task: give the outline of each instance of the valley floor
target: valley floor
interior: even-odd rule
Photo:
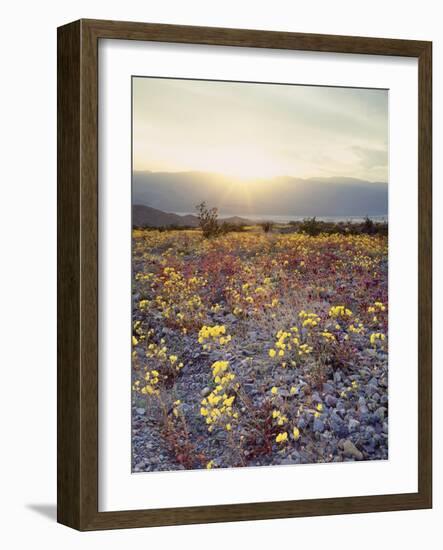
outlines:
[[[167,470],[388,459],[388,433],[387,236],[374,235],[318,235],[265,233],[258,231],[232,233],[213,239],[204,239],[198,230],[166,231],[133,230],[133,354],[132,467],[134,472]]]

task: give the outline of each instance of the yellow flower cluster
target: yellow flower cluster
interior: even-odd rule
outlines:
[[[279,433],[276,437],[276,442],[279,443],[285,443],[288,439],[288,434],[286,431]]]
[[[370,342],[374,347],[378,344],[376,343],[382,343],[385,339],[385,335],[382,333],[372,333],[370,336]]]
[[[277,421],[276,422],[278,426],[281,426],[288,422],[288,418],[279,410],[278,409],[274,409],[272,413],[272,418]]]
[[[313,328],[319,324],[320,318],[317,314],[311,312],[307,312],[303,310],[299,313],[300,320],[301,318],[302,320],[302,326],[305,328]]]
[[[173,404],[173,413],[175,417],[178,417],[180,412],[180,410],[181,400],[175,400]]]
[[[268,355],[272,358],[276,357],[281,358],[288,356],[291,357],[291,353],[294,355],[290,362],[291,366],[296,366],[296,362],[294,359],[299,358],[312,352],[313,351],[313,347],[307,343],[301,343],[298,328],[294,325],[289,331],[279,330],[276,335],[277,339],[273,347],[268,351]],[[318,323],[313,316],[312,318],[310,314],[306,314],[310,316],[305,319],[312,319],[314,323]],[[287,363],[281,363],[282,367],[286,367]]]
[[[344,389],[340,394],[341,399],[342,398],[346,398],[349,392],[356,391],[359,389],[359,384],[354,379],[351,384],[351,386],[348,386],[345,391]]]
[[[233,314],[237,316],[257,315],[263,313],[263,308],[271,310],[279,305],[279,300],[276,296],[276,289],[273,288],[271,276],[263,277],[262,273],[257,270],[257,266],[244,266],[241,272],[231,279],[225,290],[228,301],[231,305]]]
[[[316,406],[316,409],[314,413],[314,416],[318,418],[319,416],[320,418],[322,411],[323,413],[323,405],[320,403],[319,402]]]
[[[142,382],[138,380],[134,383],[134,389],[144,395],[158,395],[159,393],[158,385],[160,380],[160,373],[156,370],[153,370],[145,372],[144,379]]]
[[[349,333],[350,332],[356,334],[360,334],[364,333],[365,329],[363,323],[359,322],[355,322],[348,326]]]
[[[274,358],[277,354],[279,358],[280,357],[284,357],[286,351],[291,351],[293,348],[293,346],[298,346],[300,343],[298,335],[298,327],[292,327],[290,332],[282,330],[279,330],[276,335],[277,339],[274,345],[276,349],[270,349],[268,353],[271,358]]]
[[[138,272],[137,274],[136,272],[135,279],[137,281],[148,281],[152,279],[154,275],[153,273],[148,273]]]
[[[151,328],[146,335],[143,332],[143,330],[142,325],[140,320],[136,320],[133,324],[132,347],[134,348],[141,342],[145,340],[146,336],[150,336],[153,332]],[[133,356],[137,353],[133,350]]]
[[[160,339],[160,345],[153,342],[148,344],[147,349],[146,356],[149,358],[156,358],[167,370],[171,369],[172,371],[179,372],[184,366],[182,362],[178,361],[178,357],[172,354],[168,355],[168,349],[165,343],[165,339]]]
[[[150,301],[146,299],[144,299],[139,302],[139,309],[143,311],[148,309],[150,305]]]
[[[146,332],[147,342],[145,355],[148,360],[146,363],[139,357],[133,355],[135,380],[133,386],[135,392],[145,395],[159,395],[159,388],[165,386],[168,380],[173,380],[179,373],[184,366],[177,355],[169,353],[164,338],[157,343],[153,341],[149,341],[153,335],[154,330],[150,329]]]
[[[186,329],[193,326],[205,316],[206,310],[200,294],[207,284],[207,280],[196,276],[188,278],[182,273],[174,267],[168,266],[163,268],[161,275],[156,278],[153,287],[156,294],[153,303],[162,314],[169,324]]]
[[[301,344],[298,349],[298,353],[300,356],[311,353],[313,351],[313,347],[305,343],[306,344]]]
[[[233,409],[233,405],[236,397],[232,392],[238,389],[238,383],[235,383],[235,374],[229,371],[229,363],[226,361],[216,361],[211,367],[213,380],[216,385],[212,392],[201,401],[200,415],[204,417],[209,431],[212,431],[214,425],[223,425],[227,431],[231,431],[232,427],[231,420],[237,420],[239,416],[238,412]]]
[[[232,338],[231,335],[226,334],[226,329],[225,325],[220,325],[208,326],[204,325],[200,330],[198,336],[198,342],[202,345],[204,350],[211,350],[213,344],[216,344],[222,346],[230,342]]]
[[[382,311],[382,312],[386,310],[386,308],[384,304],[382,302],[376,301],[373,306],[369,306],[367,310],[369,314],[370,313],[374,313],[378,311]]]
[[[345,308],[346,307],[342,305],[338,305],[330,308],[329,312],[329,316],[335,318],[340,318],[351,317],[353,312],[349,309]]]

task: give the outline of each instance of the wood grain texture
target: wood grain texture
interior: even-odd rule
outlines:
[[[431,370],[432,338],[431,314],[432,232],[431,227],[432,187],[432,48],[429,42],[358,37],[348,37],[248,30],[195,27],[107,21],[81,20],[58,28],[58,522],[80,530],[90,530],[293,517],[428,508],[432,506],[432,374]],[[418,57],[419,63],[419,345],[419,442],[419,484],[418,493],[277,502],[110,512],[98,512],[98,182],[98,41],[103,38],[313,51]]]
[[[80,409],[82,405],[79,392],[80,386],[80,273],[79,269],[80,255],[80,96],[80,44],[79,37],[80,23],[76,22],[58,31],[57,127],[58,136],[57,153],[57,177],[58,181],[57,214],[57,248],[58,260],[57,283],[57,309],[58,340],[57,349],[57,386],[58,390],[57,401],[58,414],[57,431],[57,507],[58,521],[73,526],[79,526],[79,512],[81,504],[80,483]]]
[[[93,35],[102,38],[200,44],[262,48],[282,49],[327,52],[382,55],[405,56],[418,57],[427,43],[420,41],[363,37],[313,34],[222,28],[171,25],[113,21],[87,20],[81,20],[88,27]]]
[[[418,350],[418,365],[419,443],[419,492],[424,495],[432,508],[432,44],[428,43],[419,57],[419,123],[418,194],[419,246],[418,254],[419,276],[418,303],[419,327]]]

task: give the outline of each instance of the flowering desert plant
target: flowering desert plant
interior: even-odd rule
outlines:
[[[202,230],[158,231],[135,230],[133,237],[134,272],[133,285],[132,377],[134,410],[145,409],[143,429],[156,434],[155,445],[162,447],[172,466],[191,468],[213,468],[278,463],[282,460],[319,461],[343,460],[347,458],[337,443],[349,437],[365,457],[386,456],[387,377],[388,322],[387,277],[387,238],[382,234],[323,233],[314,236],[301,232],[279,233],[277,226],[267,233],[257,226],[244,232],[212,233],[212,238],[202,238]],[[324,432],[335,445],[317,446]],[[372,405],[365,391],[370,385],[376,404]],[[370,427],[360,435],[355,430],[366,423]],[[208,227],[215,227],[213,218],[206,211]]]

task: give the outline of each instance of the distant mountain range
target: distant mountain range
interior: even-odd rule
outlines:
[[[134,204],[132,209],[133,213],[133,226],[138,227],[166,227],[170,226],[187,227],[197,227],[199,224],[197,216],[191,215],[178,215],[173,213],[169,213],[150,207],[138,204]],[[236,225],[250,224],[251,220],[235,216],[231,217],[225,218],[220,218],[220,220],[229,223]]]
[[[161,172],[135,171],[133,175],[133,204],[149,206],[163,212],[195,212],[195,206],[205,200],[209,207],[216,206],[219,211],[256,219],[271,214],[278,216],[342,216],[385,216],[388,212],[388,184],[381,182],[372,182],[351,178],[314,178],[306,179],[290,177],[279,177],[245,182],[217,174],[198,172]]]

